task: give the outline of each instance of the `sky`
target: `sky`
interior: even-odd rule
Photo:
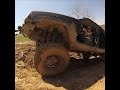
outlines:
[[[15,0],[15,30],[16,28],[16,31],[18,26],[22,26],[23,22],[24,24],[24,19],[29,15],[31,11],[41,11],[52,12],[61,14],[69,16],[71,15],[71,9],[75,7],[76,6],[78,6],[83,9],[88,9],[90,13],[91,16],[94,17],[94,22],[95,22],[100,25],[105,24],[105,0]]]

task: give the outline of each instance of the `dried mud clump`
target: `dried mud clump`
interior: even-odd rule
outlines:
[[[28,67],[33,68],[34,68],[34,61],[33,58],[34,60],[35,47],[31,46],[30,48],[30,45],[24,45],[25,48],[23,50],[23,46],[22,48],[23,44],[21,47],[17,48],[16,47],[15,55],[15,59],[16,65],[17,67],[30,68]],[[28,48],[28,46],[29,46],[29,47]]]

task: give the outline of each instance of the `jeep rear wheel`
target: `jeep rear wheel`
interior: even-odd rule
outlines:
[[[63,72],[67,67],[69,63],[70,59],[68,51],[61,45],[55,44],[44,44],[40,45],[40,46],[36,48],[35,59],[34,57],[35,67],[38,72],[39,73],[45,76],[52,76]]]

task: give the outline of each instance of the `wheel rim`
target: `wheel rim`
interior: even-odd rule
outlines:
[[[58,56],[50,56],[46,58],[48,59],[45,60],[45,66],[47,66],[49,68],[54,68],[58,66],[59,66],[61,60],[62,60],[64,59]]]

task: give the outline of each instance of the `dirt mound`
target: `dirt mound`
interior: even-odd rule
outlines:
[[[16,45],[16,46],[15,50],[16,48],[15,53],[15,58],[16,66],[17,66],[21,67],[19,66],[23,67],[23,66],[27,68],[28,67],[29,67],[33,68],[34,66],[34,62],[33,62],[35,51],[35,45],[28,44],[26,45],[27,44],[23,45],[25,44],[19,45],[20,44]]]
[[[16,59],[15,68],[15,90],[104,90],[105,85],[104,84],[105,80],[104,73],[104,68],[105,70],[104,62],[100,61],[94,60],[88,64],[84,63],[81,58],[82,57],[78,57],[76,53],[70,52],[71,59],[70,64],[67,70],[63,73],[59,75],[52,77],[44,77],[37,72],[34,67],[34,62],[33,62],[35,51],[35,45],[25,44],[17,44],[15,48],[16,49],[15,54]]]

